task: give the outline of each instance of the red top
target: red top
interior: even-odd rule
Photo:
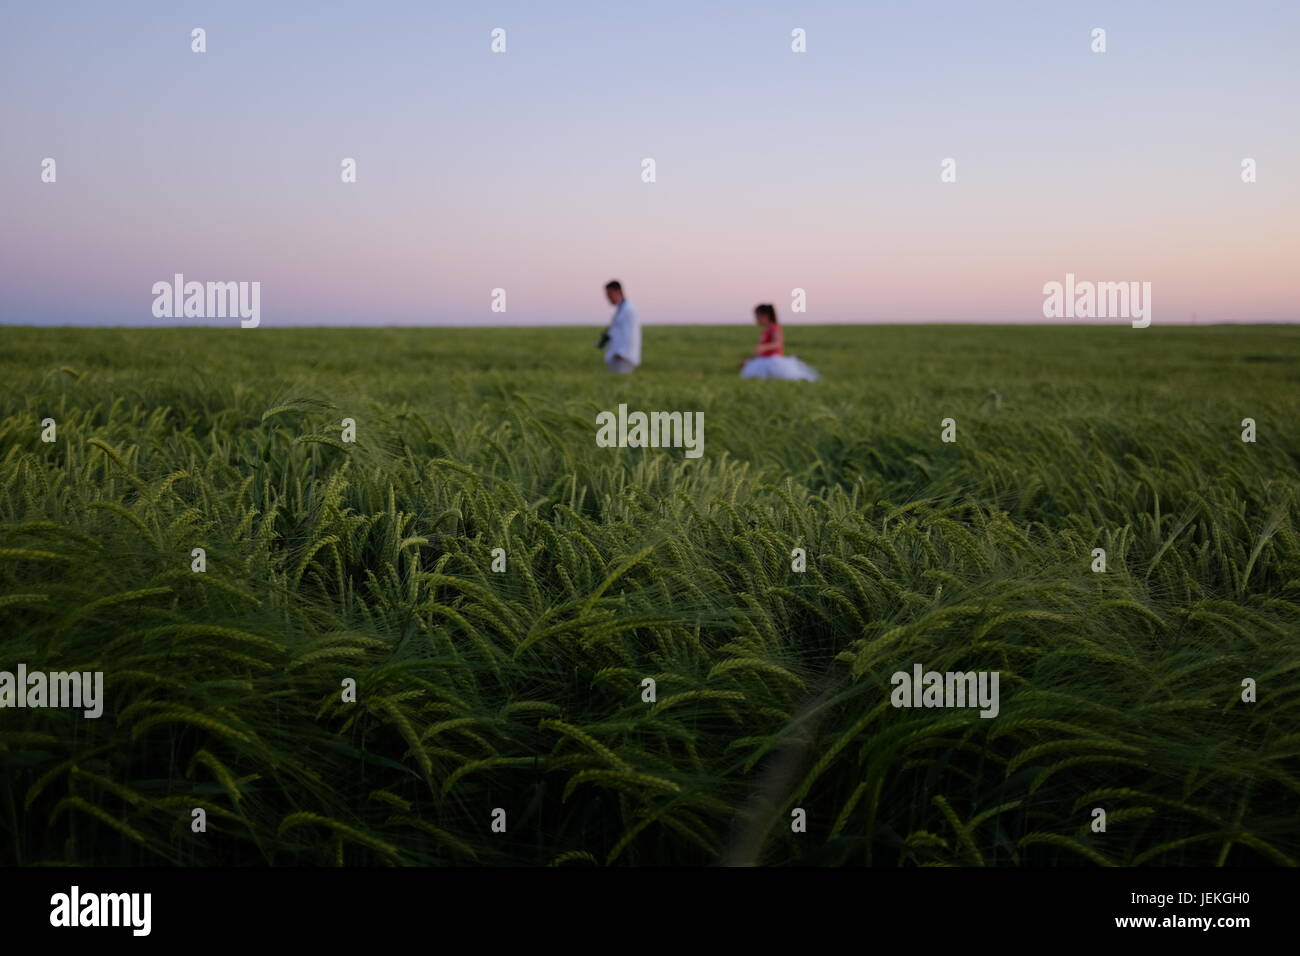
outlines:
[[[783,336],[778,325],[774,323],[764,327],[757,352],[758,357],[779,356],[783,354]]]

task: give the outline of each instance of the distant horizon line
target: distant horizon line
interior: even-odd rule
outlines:
[[[928,327],[937,326],[1013,326],[1089,328],[1129,328],[1128,320],[950,320],[905,321],[850,320],[811,322],[782,320],[781,325],[801,328],[847,326]],[[603,327],[603,322],[460,323],[456,322],[422,323],[339,323],[318,324],[295,323],[282,325],[264,324],[258,328],[281,330],[370,329],[596,329]],[[119,330],[176,329],[205,330],[241,329],[238,324],[230,325],[208,320],[199,320],[191,323],[105,324],[88,322],[52,324],[0,322],[0,327],[18,329],[115,329]],[[1227,326],[1283,326],[1300,324],[1300,319],[1279,319],[1151,322],[1152,326],[1195,328]],[[642,322],[643,327],[706,328],[753,326],[751,321],[734,320],[715,322],[688,322],[682,321]]]

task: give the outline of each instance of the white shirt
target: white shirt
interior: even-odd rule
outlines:
[[[641,332],[638,312],[630,302],[624,299],[619,305],[613,317],[609,330],[610,337],[604,355],[607,362],[616,355],[620,356],[635,365],[639,365],[641,361]]]
[[[610,324],[610,343],[604,347],[604,360],[608,361],[616,355],[620,355],[634,365],[641,365],[641,316],[637,314],[636,306],[624,299],[619,305]]]

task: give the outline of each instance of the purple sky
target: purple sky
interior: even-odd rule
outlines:
[[[0,15],[0,323],[49,324],[199,324],[209,320],[154,318],[152,285],[182,272],[188,280],[261,282],[261,325],[604,323],[603,282],[620,278],[647,323],[750,321],[754,302],[774,301],[786,321],[1042,321],[1043,285],[1073,272],[1079,280],[1151,282],[1154,323],[1300,319],[1300,151],[1297,2],[953,3],[418,3],[75,3],[6,5]],[[192,28],[206,29],[207,53],[191,52]],[[340,181],[344,157],[357,160],[357,183]],[[794,288],[806,290],[807,313],[790,312]],[[491,52],[491,30],[506,30],[506,53]],[[806,30],[807,53],[791,52],[794,29]],[[1106,53],[1091,51],[1095,27],[1106,29]],[[956,160],[956,182],[941,182],[941,162]],[[44,158],[56,160],[56,182],[41,182]],[[1242,182],[1244,158],[1256,160],[1257,182]],[[642,159],[655,159],[656,182],[642,182]],[[490,311],[496,288],[506,290],[506,313]]]

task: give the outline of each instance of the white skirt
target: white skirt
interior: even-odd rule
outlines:
[[[820,376],[815,369],[793,356],[768,356],[748,359],[739,373],[742,378],[770,378],[792,380],[817,381]]]

